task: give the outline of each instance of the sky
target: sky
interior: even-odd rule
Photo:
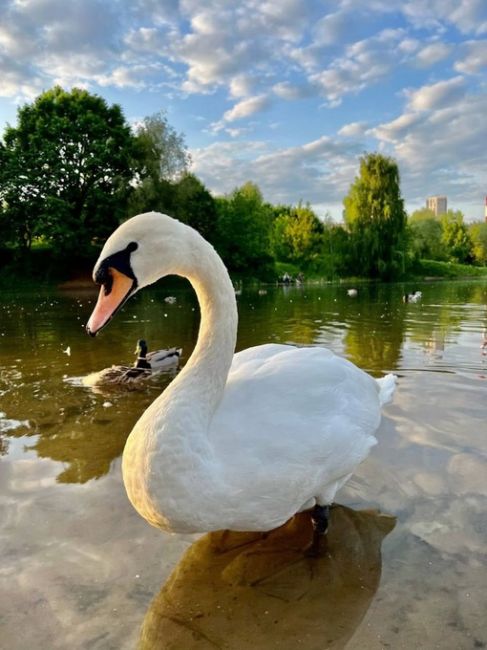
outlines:
[[[134,123],[159,111],[165,111],[170,125],[183,134],[192,158],[192,170],[215,195],[225,194],[249,180],[258,184],[267,202],[282,203],[310,202],[321,218],[328,212],[336,219],[342,218],[342,200],[358,171],[360,155],[375,150],[394,157],[399,164],[402,192],[408,212],[424,206],[427,195],[447,195],[449,208],[462,210],[469,221],[483,218],[487,181],[487,1],[479,0],[130,0],[0,0],[0,135],[6,123],[15,124],[17,107],[58,83],[65,88],[82,87],[120,105],[128,121]]]

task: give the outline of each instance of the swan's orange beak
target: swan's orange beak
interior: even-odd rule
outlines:
[[[122,306],[131,294],[134,287],[134,280],[112,267],[108,268],[111,278],[111,286],[103,284],[101,287],[96,305],[86,326],[87,333],[91,336],[95,336],[109,321],[113,316]]]

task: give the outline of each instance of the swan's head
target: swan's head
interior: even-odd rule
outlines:
[[[154,282],[165,275],[177,272],[178,260],[189,256],[185,249],[187,244],[188,234],[193,229],[166,215],[153,212],[133,217],[119,226],[107,240],[93,270],[93,280],[101,287],[97,303],[86,327],[88,333],[93,337],[106,325],[127,300],[141,288]]]

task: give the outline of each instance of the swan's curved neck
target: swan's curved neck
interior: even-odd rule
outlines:
[[[224,264],[211,246],[201,238],[197,249],[200,253],[194,261],[191,268],[185,269],[181,274],[190,281],[196,293],[200,308],[201,318],[198,338],[194,351],[184,368],[162,396],[166,400],[183,389],[186,402],[193,402],[193,407],[200,411],[200,417],[204,416],[206,425],[217,407],[222,396],[235,350],[238,316],[234,289]]]
[[[168,485],[183,494],[188,490],[205,490],[204,483],[211,478],[203,471],[198,474],[202,477],[198,485],[194,486],[194,478],[198,473],[198,463],[212,460],[212,447],[207,435],[212,417],[222,398],[235,347],[237,328],[237,309],[234,289],[223,263],[212,247],[194,231],[186,234],[181,257],[182,263],[170,271],[188,279],[196,291],[201,311],[200,329],[196,346],[186,366],[167,388],[147,409],[136,424],[126,443],[123,456],[123,474],[128,496],[141,515],[154,525],[166,528],[166,515],[171,509],[171,494],[163,486]],[[171,513],[173,518],[182,513]],[[188,472],[193,478],[189,481]]]

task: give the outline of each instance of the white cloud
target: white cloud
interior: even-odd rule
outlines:
[[[409,100],[408,105],[413,110],[433,110],[441,108],[459,100],[466,93],[466,85],[463,77],[458,76],[451,79],[433,84],[424,86],[416,90],[407,90],[406,94]]]
[[[481,41],[469,41],[464,43],[461,48],[463,57],[455,63],[454,68],[459,72],[467,74],[475,74],[483,72],[487,69],[487,40]]]
[[[440,28],[445,24],[452,24],[464,33],[484,34],[487,30],[487,6],[484,0],[411,0],[398,5],[406,17],[416,28]]]
[[[366,128],[366,124],[363,122],[353,122],[343,126],[338,132],[338,134],[347,137],[359,137],[364,135]]]
[[[378,140],[386,145],[385,150],[396,157],[400,166],[404,191],[410,201],[422,201],[427,194],[435,193],[438,187],[448,188],[449,200],[473,203],[476,197],[480,197],[484,191],[485,180],[482,174],[487,165],[487,153],[484,140],[480,135],[485,132],[485,115],[487,111],[487,95],[466,94],[463,92],[452,101],[447,103],[426,102],[426,106],[431,110],[414,113],[405,113],[394,120],[380,125],[372,131]]]
[[[229,110],[224,113],[223,119],[227,122],[231,122],[248,117],[263,110],[269,106],[270,102],[269,98],[263,94],[259,96],[251,97],[243,100],[236,104]]]
[[[452,49],[450,45],[440,42],[432,43],[420,49],[417,55],[416,60],[420,66],[425,67],[431,66],[448,57]]]
[[[254,88],[255,84],[255,80],[247,74],[239,74],[232,78],[229,83],[230,95],[235,98],[247,96],[251,94]]]
[[[201,166],[208,178],[215,180],[214,186],[242,183],[249,176],[255,180],[274,197],[301,197],[317,203],[339,202],[356,170],[356,156],[362,152],[364,138],[376,137],[378,147],[400,157],[401,169],[412,192],[422,192],[428,179],[443,175],[460,194],[473,182],[473,149],[482,165],[486,163],[476,148],[484,128],[471,108],[474,96],[483,88],[480,74],[487,65],[486,42],[478,39],[487,26],[487,5],[484,0],[371,0],[365,5],[362,0],[325,1],[278,0],[206,0],[133,0],[132,4],[110,0],[72,0],[67,11],[65,0],[3,0],[0,30],[0,95],[15,101],[29,100],[56,82],[65,87],[79,85],[104,94],[115,88],[123,103],[125,89],[134,94],[153,91],[148,105],[160,99],[162,108],[171,100],[182,130],[197,133],[198,142],[225,137],[231,142],[210,151],[217,157],[214,170],[203,146],[199,151]],[[465,160],[442,164],[451,157],[442,133],[447,133]],[[244,143],[242,138],[265,127],[270,143]],[[296,143],[304,132],[307,142],[287,149],[269,144],[284,136]],[[429,164],[419,146],[433,136],[435,157]],[[272,112],[265,116],[272,124],[250,120],[272,105]],[[303,128],[302,100],[306,98],[309,118]],[[343,102],[343,118],[337,127],[338,111],[328,110]],[[193,118],[193,113],[205,116],[206,130]],[[338,130],[336,137],[321,138],[321,124],[329,135]],[[471,126],[457,110],[463,106]],[[428,67],[435,65],[434,76],[428,76]],[[197,106],[193,106],[193,93],[199,95]],[[136,107],[138,115],[146,108]]]
[[[317,22],[313,30],[315,44],[321,46],[333,45],[344,41],[349,42],[352,37],[352,30],[356,23],[357,12],[338,11],[327,15]]]
[[[287,100],[296,100],[308,97],[312,95],[316,94],[316,90],[310,85],[305,83],[299,84],[293,84],[287,81],[276,83],[272,88],[273,92],[282,99]]]
[[[394,53],[398,44],[403,38],[403,31],[387,29],[370,38],[356,42],[346,48],[344,56],[337,58],[326,68],[321,71],[310,76],[310,80],[318,88],[320,92],[328,101],[331,106],[338,105],[345,94],[357,93],[367,86],[373,84],[388,75],[396,63]]]
[[[261,142],[248,142],[216,143],[208,147],[192,150],[193,170],[208,186],[215,194],[226,194],[247,180],[252,180],[258,184],[267,200],[274,202],[295,203],[301,199],[308,200],[313,203],[330,205],[340,203],[356,173],[358,156],[361,152],[361,146],[355,143],[346,143],[323,135],[322,137],[295,147],[272,149],[268,144]]]

